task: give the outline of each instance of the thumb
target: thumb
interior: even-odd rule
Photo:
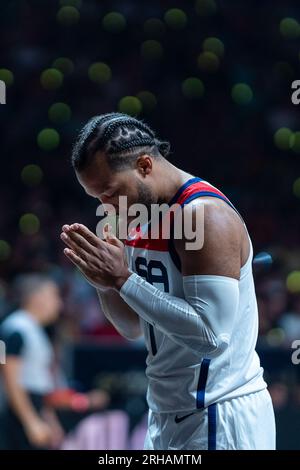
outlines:
[[[119,247],[122,247],[123,245],[123,244],[114,234],[112,230],[112,227],[109,223],[105,224],[104,229],[103,229],[106,241],[112,245]]]

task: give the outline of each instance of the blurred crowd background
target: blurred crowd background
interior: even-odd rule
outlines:
[[[57,351],[57,359],[72,389],[82,392],[97,388],[106,390],[110,397],[110,409],[124,412],[129,419],[129,431],[133,432],[146,412],[144,363],[145,353],[143,341],[129,342],[119,336],[101,312],[95,291],[64,257],[59,236],[61,226],[66,223],[82,222],[95,232],[97,203],[85,195],[76,181],[70,163],[71,145],[83,124],[92,116],[117,110],[140,117],[156,129],[158,136],[171,142],[171,161],[183,169],[203,178],[220,188],[238,208],[246,222],[253,241],[255,256],[254,267],[260,319],[259,352],[276,410],[279,448],[300,448],[300,366],[292,363],[292,342],[300,338],[300,108],[291,102],[292,81],[300,78],[300,5],[290,0],[237,1],[231,0],[142,1],[130,0],[17,0],[0,2],[0,77],[7,85],[6,105],[0,107],[1,166],[0,177],[0,317],[5,318],[15,307],[11,286],[16,276],[27,271],[49,273],[60,287],[64,304],[59,319],[49,332]]]

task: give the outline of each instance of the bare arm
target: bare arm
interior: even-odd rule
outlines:
[[[50,430],[37,413],[33,406],[29,396],[25,389],[18,383],[18,380],[22,358],[15,356],[8,356],[6,364],[2,366],[2,371],[6,393],[11,407],[20,420],[29,439],[35,446],[46,446],[50,441],[51,435]]]
[[[195,275],[215,275],[231,277],[235,279],[239,279],[240,273],[240,269],[247,259],[249,254],[249,242],[246,230],[238,214],[233,211],[225,202],[208,197],[195,200],[193,204],[186,206],[185,210],[190,212],[194,223],[196,222],[195,213],[196,207],[204,204],[204,240],[203,247],[199,250],[186,250],[186,239],[175,240],[174,243],[182,265],[182,276]]]
[[[231,209],[215,205],[212,201],[206,201],[204,223],[204,247],[191,250],[186,249],[186,240],[176,240],[175,244],[182,266],[184,298],[178,297],[164,292],[150,284],[137,274],[130,274],[124,275],[125,282],[120,285],[117,279],[122,298],[146,321],[155,326],[175,342],[192,350],[198,354],[213,356],[219,355],[229,346],[239,303],[239,287],[238,282],[241,264],[245,259],[245,251],[249,252],[249,241],[245,238],[246,232],[240,219]],[[187,210],[194,216],[192,205]]]
[[[17,377],[18,377],[21,363],[21,359],[19,357],[9,356],[6,363],[2,368],[4,383],[8,399],[12,408],[24,426],[31,420],[38,418],[38,416],[26,391],[18,384]]]
[[[54,409],[48,406],[46,406],[42,411],[41,413],[43,417],[43,418],[49,427],[51,431],[51,443],[50,443],[52,448],[58,448],[62,442],[65,434],[63,429],[59,421],[56,413]]]
[[[90,278],[95,285],[113,288],[138,315],[148,322],[155,325],[179,343],[192,347],[198,352],[205,350],[220,353],[229,343],[236,310],[238,306],[239,295],[238,282],[240,269],[249,251],[249,242],[239,216],[231,209],[224,205],[217,205],[210,199],[205,200],[204,245],[202,249],[188,250],[184,247],[187,240],[176,241],[176,249],[181,259],[185,298],[178,298],[163,292],[153,286],[136,274],[132,274],[128,268],[123,244],[113,235],[109,236],[113,242],[98,241],[97,251],[91,249],[90,243],[72,246],[63,238],[71,249],[66,249],[65,253],[83,272],[90,272]],[[85,227],[74,223],[69,231],[80,231],[84,234]],[[208,283],[205,276],[210,276]],[[186,209],[194,211],[191,206]]]

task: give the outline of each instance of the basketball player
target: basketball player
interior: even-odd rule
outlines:
[[[143,332],[148,350],[147,362],[149,418],[145,449],[275,449],[275,428],[273,408],[255,348],[258,331],[258,313],[252,271],[252,245],[243,221],[227,197],[210,184],[179,169],[166,160],[170,145],[155,138],[154,132],[144,123],[125,114],[113,113],[92,118],[83,128],[73,149],[72,161],[78,180],[88,195],[98,199],[104,204],[111,204],[118,209],[118,196],[127,195],[129,204],[142,203],[148,207],[156,203],[179,204],[194,217],[194,206],[200,204],[205,204],[204,231],[204,243],[202,249],[188,251],[185,246],[186,239],[152,240],[140,236],[128,237],[124,244],[109,230],[106,240],[101,240],[84,226],[78,223],[63,226],[61,237],[67,246],[63,252],[79,268],[90,283],[96,287],[106,316],[124,337],[134,340]]]

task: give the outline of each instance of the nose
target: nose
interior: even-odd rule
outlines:
[[[99,198],[100,203],[102,203],[104,205],[108,203],[109,203],[110,198],[107,196],[101,196],[101,198]]]

